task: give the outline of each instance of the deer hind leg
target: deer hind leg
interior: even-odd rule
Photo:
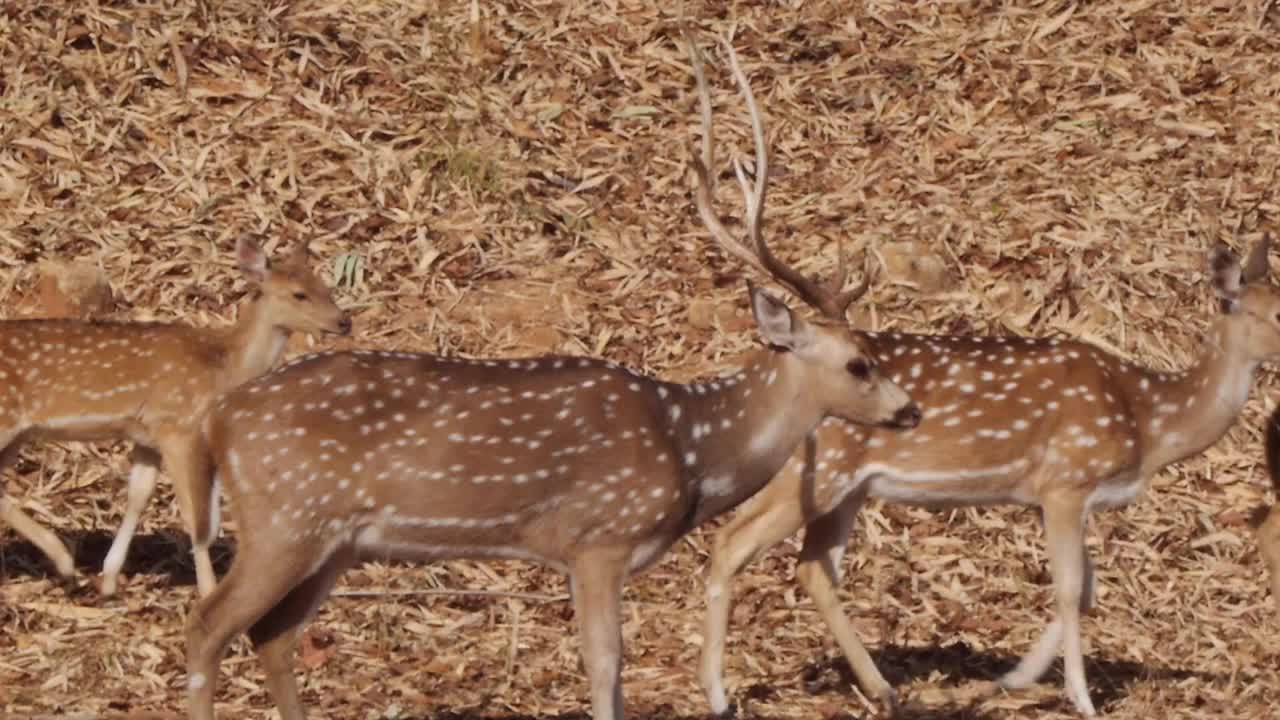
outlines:
[[[105,596],[114,595],[117,589],[119,575],[125,563],[130,546],[141,517],[155,489],[160,461],[158,453],[147,448],[135,447],[131,457],[132,463],[127,488],[127,505],[122,521],[103,564],[101,593]]]
[[[757,496],[758,500],[743,507],[727,525],[716,534],[707,581],[707,606],[699,679],[714,715],[725,714],[729,709],[723,682],[723,659],[732,601],[732,579],[745,565],[800,529],[806,522],[800,502],[767,502],[765,497]]]
[[[264,668],[270,692],[282,720],[302,720],[305,716],[299,697],[293,667],[294,654],[301,631],[329,595],[341,574],[354,564],[354,555],[347,551],[340,551],[324,562],[322,566],[296,586],[287,596],[249,629],[250,639]]]
[[[187,657],[189,714],[190,720],[214,720],[214,700],[218,667],[233,638],[260,623],[282,604],[294,589],[325,566],[330,559],[319,546],[295,544],[268,548],[254,552],[237,552],[227,575],[211,594],[199,601],[187,620]]]
[[[1084,504],[1076,497],[1066,501],[1045,504],[1043,514],[1047,545],[1056,596],[1057,616],[1045,630],[1034,649],[1024,657],[1017,667],[1003,678],[999,684],[1007,688],[1024,687],[1042,676],[1060,648],[1063,650],[1066,693],[1079,713],[1087,717],[1094,717],[1096,712],[1089,696],[1083,661],[1080,620],[1082,612],[1091,609],[1093,602],[1093,576],[1092,563],[1084,546]]]
[[[33,544],[50,560],[61,577],[68,579],[74,576],[75,572],[74,560],[70,552],[56,535],[22,510],[5,492],[3,480],[0,478],[0,519],[21,536]],[[18,433],[11,431],[6,434],[0,430],[0,475],[16,458],[20,444]]]
[[[897,710],[897,694],[880,672],[843,611],[837,593],[837,588],[842,575],[841,561],[858,511],[865,497],[862,492],[848,498],[833,511],[813,521],[805,528],[804,541],[796,571],[797,578],[813,600],[821,616],[833,634],[864,691],[878,701],[886,714],[892,716]]]
[[[573,601],[581,635],[582,653],[590,683],[593,720],[623,720],[624,714],[621,686],[622,641],[621,630],[621,592],[626,573],[627,558],[625,553],[603,551],[587,554],[576,561],[570,569]]]
[[[211,460],[198,432],[180,432],[162,439],[160,444],[166,470],[174,484],[174,492],[186,530],[191,540],[198,592],[201,597],[209,597],[217,583],[208,549],[218,522],[218,486],[214,480]]]

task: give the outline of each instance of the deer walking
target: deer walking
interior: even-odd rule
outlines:
[[[896,433],[825,423],[817,433],[815,462],[809,465],[799,454],[716,535],[708,580],[708,604],[700,679],[714,713],[728,710],[722,677],[722,658],[729,616],[731,578],[742,566],[803,527],[804,537],[796,574],[836,639],[862,687],[892,712],[897,699],[848,622],[836,596],[842,557],[858,509],[869,496],[909,504],[955,507],[1012,503],[1040,508],[1055,592],[1057,614],[1029,653],[998,684],[1018,689],[1038,680],[1062,649],[1067,694],[1081,715],[1095,715],[1085,680],[1079,616],[1093,606],[1093,571],[1084,544],[1085,520],[1092,511],[1125,505],[1142,495],[1159,469],[1202,451],[1223,436],[1239,416],[1260,363],[1280,357],[1280,290],[1267,282],[1269,236],[1264,236],[1242,269],[1236,255],[1220,242],[1208,254],[1212,285],[1224,311],[1207,335],[1201,356],[1189,370],[1170,373],[1139,367],[1083,342],[1025,338],[991,338],[869,333],[867,340],[882,369],[925,407],[924,421],[913,431]],[[1280,533],[1280,516],[1273,513],[1270,533]],[[1280,562],[1280,548],[1267,557]]]
[[[348,352],[312,355],[230,392],[207,417],[206,438],[238,523],[240,551],[214,593],[193,609],[188,622],[188,679],[192,720],[213,720],[216,671],[230,639],[247,629],[282,719],[303,718],[291,664],[298,633],[344,570],[363,559],[520,558],[553,566],[569,575],[595,720],[622,719],[620,597],[625,578],[648,567],[683,534],[748,498],[775,474],[795,447],[825,416],[905,428],[918,423],[920,411],[907,394],[883,377],[860,336],[844,327],[843,312],[866,288],[866,283],[838,295],[782,264],[769,252],[761,228],[767,177],[763,128],[749,88],[730,47],[729,56],[751,114],[758,155],[754,188],[743,178],[751,251],[727,233],[712,209],[700,203],[701,214],[715,239],[728,242],[814,307],[838,309],[839,320],[807,320],[765,290],[750,288],[751,307],[766,349],[755,351],[741,371],[701,384],[669,384],[590,358],[550,357],[510,360],[468,360],[413,353]]]
[[[349,334],[352,321],[333,303],[328,289],[309,270],[304,247],[277,267],[269,267],[266,255],[256,243],[244,237],[237,244],[238,267],[256,287],[253,298],[241,311],[239,322],[228,331],[174,324],[25,319],[0,321],[0,472],[15,458],[22,443],[36,440],[73,441],[128,440],[136,444],[128,484],[126,513],[104,562],[101,591],[113,595],[138,521],[153,492],[161,465],[173,480],[180,511],[191,535],[209,523],[213,506],[202,516],[192,515],[192,476],[198,474],[200,420],[216,395],[275,366],[291,332]],[[65,579],[74,576],[74,559],[56,535],[22,510],[6,493],[0,479],[0,519],[40,549]],[[207,548],[195,548],[198,589],[206,596],[216,583]]]

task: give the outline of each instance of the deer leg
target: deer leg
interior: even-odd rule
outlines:
[[[897,711],[897,699],[895,691],[883,677],[843,611],[836,590],[842,575],[841,561],[858,511],[864,498],[863,494],[853,494],[833,511],[811,522],[805,529],[804,540],[796,571],[797,578],[813,600],[820,614],[833,634],[863,689],[880,703],[886,715],[892,716]]]
[[[707,606],[699,678],[713,714],[723,715],[729,708],[723,682],[723,659],[732,600],[732,578],[748,563],[804,526],[805,520],[800,503],[790,502],[771,503],[753,502],[744,507],[725,527],[716,534],[707,581]]]
[[[4,484],[0,481],[0,519],[21,536],[37,547],[53,564],[59,575],[64,578],[72,578],[75,573],[74,559],[66,547],[56,535],[22,510],[4,491]],[[17,456],[19,445],[17,435],[10,435],[0,447],[0,475]]]
[[[1078,711],[1087,718],[1097,715],[1089,695],[1084,671],[1080,621],[1082,610],[1093,606],[1093,578],[1092,567],[1084,546],[1084,510],[1082,501],[1074,497],[1065,501],[1044,504],[1043,513],[1047,544],[1057,603],[1057,616],[1042,636],[1033,651],[1023,658],[1018,667],[1002,679],[1001,685],[1007,688],[1020,687],[1035,681],[1044,673],[1059,648],[1063,649],[1066,692]]]
[[[1271,591],[1278,610],[1280,610],[1280,501],[1272,508],[1257,530],[1259,550],[1269,569]]]
[[[54,565],[58,574],[64,578],[72,578],[75,573],[74,558],[57,536],[23,511],[6,495],[0,495],[0,518],[20,535],[32,543],[46,555]]]
[[[321,567],[295,587],[285,598],[249,629],[249,635],[266,673],[269,691],[282,720],[302,720],[306,717],[299,698],[293,667],[294,654],[300,633],[330,593],[339,576],[354,563],[354,556],[348,552],[334,553]]]
[[[621,634],[621,593],[626,571],[626,556],[619,557],[616,553],[590,553],[576,561],[571,570],[572,594],[581,637],[583,659],[589,676],[593,720],[623,720],[624,714],[621,684],[622,639]]]
[[[101,593],[105,596],[114,595],[117,589],[118,578],[126,559],[131,542],[136,532],[140,518],[155,489],[160,459],[156,452],[136,446],[132,454],[132,465],[127,487],[127,502],[125,514],[103,564]]]
[[[219,491],[215,480],[210,493],[203,491],[213,473],[209,457],[197,433],[184,432],[165,437],[161,443],[164,466],[174,484],[174,491],[181,516],[192,545],[191,551],[195,568],[198,592],[201,597],[208,597],[217,583],[209,552],[209,546],[218,523]]]
[[[191,720],[214,720],[214,700],[218,667],[232,639],[237,635],[256,625],[284,600],[297,585],[329,560],[314,544],[307,548],[299,545],[269,548],[265,551],[237,553],[227,575],[208,597],[202,599],[191,612],[187,624],[187,657],[189,716]]]
[[[1011,690],[1024,688],[1040,679],[1044,674],[1062,646],[1064,626],[1061,618],[1055,618],[1042,634],[1034,648],[1022,659],[1017,667],[1001,678],[999,684],[1002,688]],[[1083,559],[1083,585],[1079,605],[1080,613],[1085,614],[1092,610],[1095,599],[1093,563],[1085,552]]]

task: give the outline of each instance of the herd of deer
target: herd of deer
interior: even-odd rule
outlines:
[[[1136,500],[1159,470],[1215,444],[1239,417],[1261,362],[1280,358],[1280,288],[1269,284],[1266,236],[1243,263],[1222,243],[1208,253],[1211,283],[1223,309],[1194,367],[1176,374],[1143,368],[1082,342],[1053,339],[880,334],[848,328],[844,312],[868,288],[866,277],[851,292],[820,286],[773,256],[761,228],[769,173],[764,128],[745,74],[728,42],[725,53],[749,114],[755,145],[754,179],[736,159],[733,168],[746,200],[745,241],[728,230],[714,210],[711,102],[698,50],[688,46],[701,104],[702,154],[692,159],[697,213],[724,250],[777,280],[824,317],[807,320],[771,293],[750,286],[750,303],[763,344],[737,372],[692,386],[663,382],[594,358],[472,360],[406,352],[320,352],[277,367],[290,332],[349,334],[352,323],[309,268],[305,249],[272,267],[257,244],[242,238],[237,247],[238,266],[256,289],[234,328],[224,332],[174,325],[47,320],[0,321],[0,469],[11,461],[24,441],[125,439],[135,444],[125,517],[104,563],[101,589],[114,594],[133,532],[164,467],[192,541],[200,601],[188,616],[187,649],[190,718],[213,719],[217,668],[232,638],[246,631],[264,667],[271,696],[285,720],[304,717],[291,666],[298,635],[345,569],[365,559],[520,558],[560,568],[569,577],[595,720],[622,718],[620,596],[624,580],[652,564],[682,536],[714,516],[742,506],[716,537],[707,584],[708,611],[699,678],[714,713],[728,711],[721,666],[729,615],[731,579],[747,562],[804,528],[797,573],[865,690],[892,714],[897,698],[843,614],[835,592],[856,511],[868,497],[937,507],[1015,503],[1040,508],[1056,597],[1056,614],[1030,652],[998,684],[1011,690],[1036,682],[1061,650],[1067,695],[1082,716],[1095,715],[1084,673],[1079,616],[1093,604],[1093,571],[1083,538],[1088,514]],[[56,536],[22,511],[0,486],[0,518],[46,554],[63,577],[74,574],[72,557]],[[230,496],[241,548],[223,580],[216,580],[207,549],[218,531],[220,492]],[[1259,529],[1260,544],[1280,599],[1280,509],[1279,504]],[[1280,489],[1279,412],[1267,428],[1266,461]]]

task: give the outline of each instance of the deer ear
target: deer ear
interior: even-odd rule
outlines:
[[[1244,283],[1250,283],[1266,279],[1269,274],[1269,248],[1271,239],[1269,232],[1265,232],[1261,239],[1252,249],[1245,263],[1242,273]]]
[[[749,289],[753,313],[763,339],[770,345],[789,350],[800,350],[808,346],[812,341],[812,330],[808,323],[796,314],[781,300],[764,290],[751,285]]]
[[[241,235],[237,241],[236,252],[238,266],[247,279],[256,284],[260,284],[265,281],[269,265],[266,255],[257,242],[247,235]]]
[[[1230,313],[1235,311],[1243,286],[1243,274],[1237,254],[1220,241],[1214,244],[1208,254],[1208,264],[1210,272],[1210,280],[1213,291],[1219,300],[1222,312]]]

